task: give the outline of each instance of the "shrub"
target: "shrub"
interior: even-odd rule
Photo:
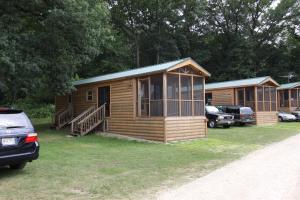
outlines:
[[[55,106],[52,104],[50,104],[36,103],[29,100],[21,100],[12,106],[17,109],[21,109],[31,118],[51,118],[53,115],[55,111]]]

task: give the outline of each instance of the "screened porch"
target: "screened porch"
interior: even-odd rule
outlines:
[[[204,116],[204,89],[205,79],[200,71],[195,70],[194,68],[188,66],[182,67],[169,72],[165,72],[160,74],[156,74],[138,78],[137,83],[137,117],[175,117],[198,116]]]
[[[278,94],[279,100],[279,107],[282,108],[300,107],[300,88],[293,88],[295,89],[283,90],[279,90]]]
[[[270,86],[265,86],[260,86],[250,87],[240,88],[236,89],[236,104],[238,105],[250,107],[256,112],[269,111],[277,111],[277,108],[276,87]]]

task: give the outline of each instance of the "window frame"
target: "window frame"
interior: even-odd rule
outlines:
[[[93,102],[95,100],[94,97],[94,89],[88,89],[86,92],[86,102]],[[88,93],[92,92],[91,93],[91,94]],[[88,98],[91,97],[91,99]]]

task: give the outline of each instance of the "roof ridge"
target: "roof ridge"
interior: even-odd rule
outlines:
[[[110,75],[120,73],[126,72],[139,69],[151,68],[152,67],[161,65],[166,64],[168,64],[174,62],[180,62],[178,61],[182,62],[186,60],[191,59],[190,57],[186,57],[186,58],[179,59],[171,61],[161,63],[157,64],[149,65],[141,67],[132,68],[121,71],[109,73],[96,76],[89,77],[87,78],[83,78],[75,81],[78,81],[86,79],[90,79],[102,76]]]
[[[216,84],[221,83],[232,82],[240,81],[244,80],[242,81],[246,80],[250,80],[254,79],[265,78],[266,79],[271,77],[269,76],[263,76],[261,77],[256,77],[243,79],[233,80],[226,81],[222,81],[216,82],[208,83],[205,85],[212,84]]]

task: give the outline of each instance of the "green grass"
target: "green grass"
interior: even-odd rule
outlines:
[[[185,142],[172,143],[167,145],[129,141],[102,137],[95,135],[91,135],[79,138],[70,138],[65,136],[66,132],[50,130],[47,120],[34,120],[40,138],[41,148],[39,160],[32,162],[22,171],[13,171],[6,169],[0,169],[0,199],[10,200],[23,199],[121,199],[143,199],[147,197],[153,197],[158,190],[181,183],[190,179],[199,177],[217,168],[254,150],[273,142],[279,141],[300,132],[300,123],[282,123],[275,126],[255,127],[236,127],[228,129],[209,129],[209,138]]]

